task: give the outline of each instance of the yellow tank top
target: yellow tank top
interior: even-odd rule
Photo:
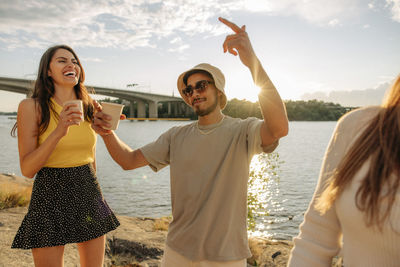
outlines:
[[[63,168],[64,167],[74,167],[83,165],[94,162],[94,157],[96,141],[97,137],[89,122],[85,121],[78,126],[76,125],[70,126],[67,135],[60,139],[60,140],[44,166],[49,167]],[[38,142],[40,146],[57,127],[58,121],[54,113],[50,109],[50,119],[48,127],[45,132],[40,135]],[[63,108],[52,99],[51,100],[54,106],[55,111],[59,114]]]

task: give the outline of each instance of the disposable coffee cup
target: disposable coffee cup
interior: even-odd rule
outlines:
[[[80,120],[81,123],[83,120],[83,105],[82,100],[72,100],[64,102],[64,104],[62,105],[66,106],[68,104],[76,104],[79,110],[82,114]]]
[[[116,130],[118,127],[120,119],[120,114],[121,116],[124,105],[120,104],[106,102],[102,102],[101,104],[102,108],[102,112],[110,116],[111,116],[112,120],[107,122],[111,124],[111,127],[107,128],[105,126],[105,129],[112,130]]]

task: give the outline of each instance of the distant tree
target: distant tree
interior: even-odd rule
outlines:
[[[330,103],[332,102],[327,103],[322,101],[315,100],[303,101],[295,101],[289,100],[285,102],[286,108],[289,120],[292,121],[335,121],[339,119],[343,115],[347,112],[353,109],[344,107],[338,104]]]
[[[235,98],[233,99],[228,101],[227,105],[223,111],[224,114],[232,117],[246,119],[244,118],[253,117],[262,118],[261,111],[258,102],[254,103],[246,100],[239,100]]]
[[[17,115],[17,112],[0,112],[0,115]]]
[[[288,117],[290,121],[336,121],[344,114],[353,108],[342,107],[341,105],[332,103],[326,103],[322,101],[313,100],[307,101],[295,101],[289,100],[285,102]],[[224,114],[232,117],[241,118],[253,117],[262,118],[261,110],[259,106],[258,102],[254,103],[246,100],[240,100],[236,99],[229,100],[226,107],[223,111]]]

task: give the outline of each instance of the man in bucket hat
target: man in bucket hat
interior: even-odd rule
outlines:
[[[223,115],[222,111],[227,101],[225,93],[225,77],[219,69],[209,64],[202,63],[183,73],[178,77],[177,86],[183,99],[198,115],[198,121],[182,126],[172,128],[160,136],[157,140],[134,151],[121,141],[113,131],[106,130],[108,116],[99,111],[95,116],[93,127],[102,137],[113,159],[124,169],[132,169],[149,165],[155,172],[170,164],[171,194],[173,220],[170,224],[163,258],[161,266],[205,266],[209,267],[224,266],[246,266],[246,258],[251,256],[248,245],[246,220],[247,216],[247,183],[249,176],[249,166],[253,155],[262,152],[271,152],[277,147],[279,138],[288,134],[288,121],[284,105],[278,93],[255,54],[253,50],[244,26],[240,27],[227,20],[220,18],[220,21],[232,29],[235,33],[227,36],[223,45],[224,51],[238,56],[243,64],[249,68],[255,83],[260,89],[259,98],[263,119],[249,118],[243,120]]]

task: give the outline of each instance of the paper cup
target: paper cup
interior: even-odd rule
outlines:
[[[118,127],[120,119],[120,114],[121,116],[124,105],[120,104],[106,102],[102,102],[101,104],[102,108],[102,112],[112,117],[112,119],[111,121],[107,121],[111,124],[111,127],[110,128],[106,128],[104,129],[112,130],[116,130]]]
[[[68,104],[76,104],[80,112],[82,113],[80,121],[82,122],[83,120],[83,105],[82,100],[72,100],[64,102],[63,106],[64,104],[64,106]]]

